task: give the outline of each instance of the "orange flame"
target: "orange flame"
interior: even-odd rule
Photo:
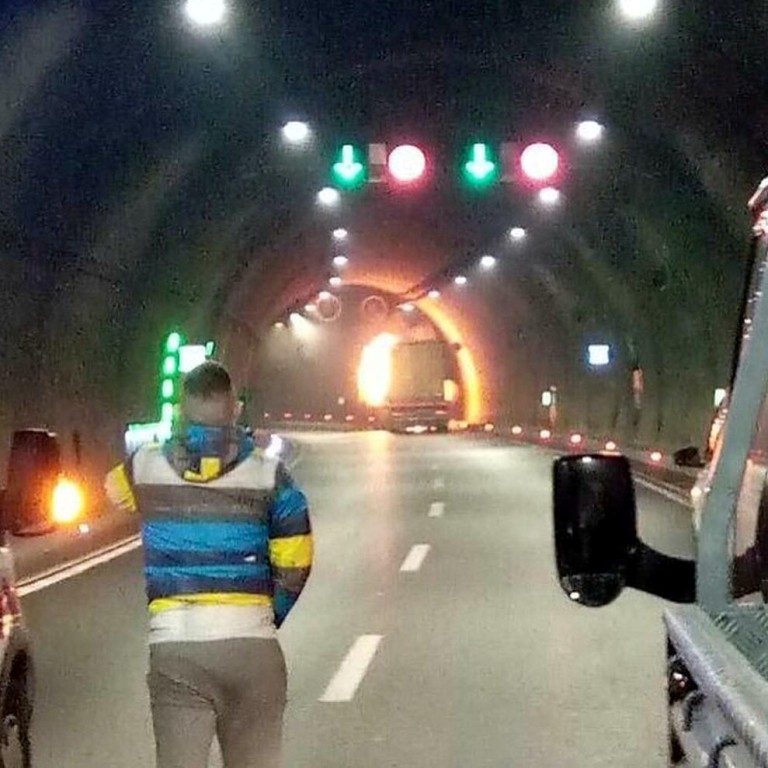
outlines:
[[[360,400],[368,406],[377,407],[384,405],[391,386],[392,374],[392,349],[397,342],[397,337],[391,334],[385,333],[376,337],[363,349],[358,372],[358,391]]]

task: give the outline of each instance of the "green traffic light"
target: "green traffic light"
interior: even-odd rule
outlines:
[[[365,167],[357,158],[358,154],[354,146],[350,144],[347,144],[342,147],[338,161],[333,166],[333,178],[338,186],[349,189],[359,186],[365,181]]]
[[[464,165],[464,173],[465,177],[470,184],[476,187],[483,187],[488,186],[496,180],[498,169],[497,164],[491,160],[491,152],[489,146],[483,143],[476,143],[472,145],[470,152],[470,158]]]
[[[178,365],[176,357],[168,355],[164,360],[162,369],[163,375],[168,376],[173,376],[177,373]]]
[[[167,337],[166,344],[166,351],[169,353],[174,353],[178,351],[183,341],[181,335],[177,332],[173,332]]]

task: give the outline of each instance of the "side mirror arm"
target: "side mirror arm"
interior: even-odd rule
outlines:
[[[655,550],[640,541],[631,561],[627,573],[627,586],[679,603],[693,603],[696,599],[696,561],[668,556]]]

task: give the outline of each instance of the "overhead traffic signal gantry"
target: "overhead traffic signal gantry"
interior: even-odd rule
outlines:
[[[486,189],[500,182],[538,188],[551,185],[563,176],[563,163],[560,151],[551,143],[540,141],[526,144],[506,141],[496,145],[484,142],[472,142],[462,151],[459,168],[464,183],[478,189]],[[350,143],[342,145],[337,151],[330,169],[335,189],[346,191],[353,190],[367,184],[387,184],[393,187],[417,187],[431,175],[434,168],[440,165],[436,157],[421,147],[410,143],[391,146],[385,143],[372,143],[367,145],[367,152],[359,146]],[[578,136],[582,142],[596,141],[602,126],[595,121],[584,121],[580,126]]]

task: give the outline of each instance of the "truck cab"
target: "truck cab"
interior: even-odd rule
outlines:
[[[634,488],[628,461],[624,457],[598,454],[562,457],[554,465],[554,518],[557,567],[560,584],[571,601],[594,608],[614,601],[627,586],[680,603],[665,610],[670,766],[768,766],[768,482],[768,178],[748,203],[755,219],[749,273],[734,352],[734,369],[727,401],[713,439],[711,461],[701,474],[693,495],[698,527],[696,562],[669,557],[646,545],[637,534]]]

